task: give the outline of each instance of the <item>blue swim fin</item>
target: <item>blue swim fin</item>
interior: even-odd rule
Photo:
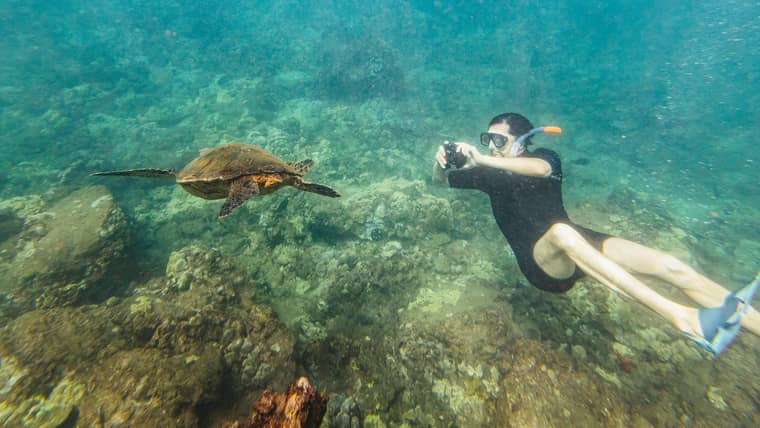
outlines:
[[[749,307],[752,300],[760,285],[760,272],[751,284],[727,294],[722,305],[717,307],[700,309],[697,314],[703,334],[703,338],[688,335],[695,343],[717,356],[726,349],[735,338],[741,329],[740,319]],[[743,304],[741,308],[737,310],[739,304]]]

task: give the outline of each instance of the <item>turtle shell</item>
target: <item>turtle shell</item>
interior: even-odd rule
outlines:
[[[202,150],[200,156],[189,163],[177,173],[177,182],[181,184],[201,181],[208,182],[220,180],[224,181],[247,175],[266,173],[282,173],[296,175],[302,175],[290,165],[257,145],[237,143],[229,143],[212,148]]]

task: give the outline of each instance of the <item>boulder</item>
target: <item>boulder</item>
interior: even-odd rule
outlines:
[[[127,224],[123,213],[115,203],[111,194],[105,186],[91,186],[76,191],[52,204],[39,206],[35,209],[25,206],[26,199],[6,201],[0,205],[0,212],[6,212],[0,222],[6,235],[13,233],[0,246],[0,276],[3,282],[0,289],[14,303],[8,306],[18,313],[36,307],[66,306],[82,302],[98,285],[114,262],[122,256],[127,242]],[[23,227],[18,226],[23,220]]]
[[[0,333],[0,426],[19,426],[25,421],[35,421],[35,426],[59,426],[64,422],[81,426],[140,426],[183,427],[200,425],[206,416],[199,412],[205,405],[228,410],[237,403],[248,403],[267,387],[284,388],[294,375],[293,340],[283,325],[269,308],[253,302],[250,283],[215,250],[196,247],[188,247],[171,254],[166,275],[134,288],[126,299],[113,297],[99,305],[41,309],[28,312],[8,323]]]

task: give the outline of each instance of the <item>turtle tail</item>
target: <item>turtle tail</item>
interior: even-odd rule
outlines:
[[[176,178],[176,170],[170,169],[142,168],[144,169],[136,169],[112,171],[98,172],[92,173],[91,176],[134,176],[154,178]]]
[[[296,183],[294,187],[298,188],[298,189],[330,197],[341,197],[340,193],[333,189],[323,184],[301,181]]]

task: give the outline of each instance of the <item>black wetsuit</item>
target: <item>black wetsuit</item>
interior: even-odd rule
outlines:
[[[497,223],[514,252],[521,270],[530,283],[543,290],[554,292],[562,292],[568,290],[577,280],[585,275],[578,267],[571,277],[563,279],[555,279],[544,272],[534,260],[533,249],[536,243],[552,225],[559,222],[569,224],[583,236],[596,248],[601,250],[602,242],[610,236],[577,225],[571,222],[564,208],[561,194],[562,174],[561,163],[558,155],[553,151],[539,148],[531,152],[525,151],[520,157],[540,158],[548,162],[552,169],[551,177],[533,177],[516,174],[492,168],[478,167],[465,170],[453,170],[448,173],[448,182],[452,188],[475,189],[483,191],[490,197],[493,213]]]

